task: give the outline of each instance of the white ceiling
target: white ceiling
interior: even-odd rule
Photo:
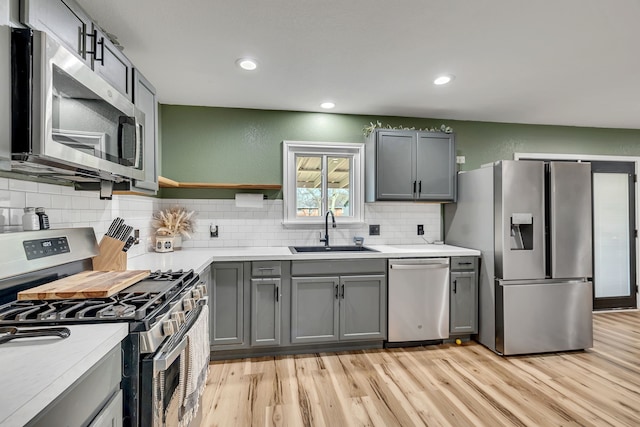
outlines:
[[[327,99],[336,102],[335,113],[401,116],[446,119],[640,129],[640,0],[172,0],[77,0],[106,31],[116,35],[125,52],[157,88],[160,103],[303,111],[321,111],[319,104]],[[239,69],[234,61],[245,56],[256,58],[260,67],[252,73]],[[457,76],[449,86],[433,86],[432,79],[443,72]]]

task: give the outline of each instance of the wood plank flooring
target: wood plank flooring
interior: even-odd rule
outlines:
[[[291,356],[212,362],[203,402],[203,426],[476,426],[640,426],[640,310],[594,314],[594,348],[584,351],[530,356],[500,357],[475,342],[437,346]]]

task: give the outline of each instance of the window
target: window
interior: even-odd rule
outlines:
[[[364,212],[364,158],[364,145],[351,143],[335,143],[283,141],[283,173],[284,225],[323,224],[327,210],[332,210],[338,224],[362,223]]]

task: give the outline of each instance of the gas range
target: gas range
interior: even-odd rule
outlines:
[[[191,271],[180,271],[155,271],[146,278],[130,286],[124,290],[108,298],[48,300],[16,300],[0,306],[0,326],[37,325],[60,325],[72,323],[128,322],[130,331],[141,333],[141,353],[153,353],[159,346],[163,340],[177,332],[186,321],[187,316],[207,293],[206,287],[199,283],[198,276]]]
[[[197,411],[206,379],[209,356],[208,299],[206,286],[193,271],[155,271],[142,280],[107,298],[40,300],[16,300],[18,292],[68,276],[92,269],[91,259],[99,253],[93,229],[84,228],[0,234],[0,327],[40,326],[44,327],[111,322],[127,323],[130,332],[122,342],[123,372],[121,383],[123,394],[123,426],[171,426],[179,424],[187,425]],[[45,255],[29,259],[24,241],[45,247],[48,241],[64,240],[69,250]],[[186,383],[199,385],[191,395],[186,395]],[[174,412],[176,406],[182,409]]]

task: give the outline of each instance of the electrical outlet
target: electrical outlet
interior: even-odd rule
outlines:
[[[422,224],[418,224],[417,227],[417,235],[424,235],[424,225]]]
[[[374,235],[376,236],[380,235],[380,225],[378,224],[374,225],[369,225],[369,235],[374,236]]]
[[[459,164],[465,164],[466,158],[465,160],[465,156],[456,156],[456,163]]]
[[[210,238],[215,238],[219,237],[219,233],[218,226],[210,225]]]

